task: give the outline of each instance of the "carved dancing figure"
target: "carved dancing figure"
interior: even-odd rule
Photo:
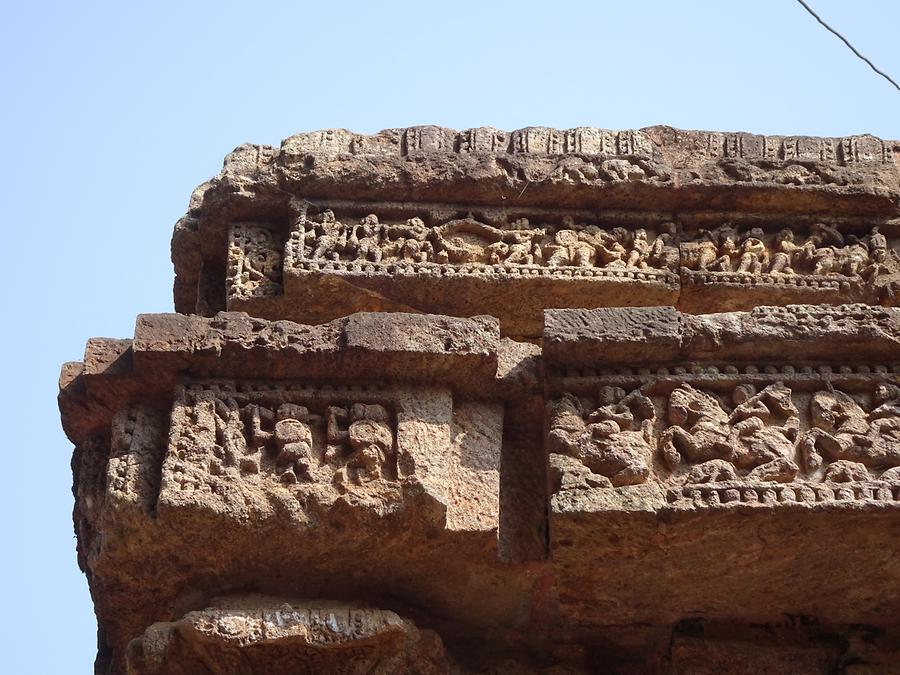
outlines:
[[[793,479],[799,469],[792,458],[799,422],[799,414],[791,399],[791,390],[781,383],[771,384],[758,393],[749,385],[739,385],[732,396],[736,406],[732,413],[726,412],[716,398],[685,383],[676,388],[670,395],[668,405],[668,417],[672,425],[664,431],[659,440],[659,446],[667,466],[673,471],[683,459],[693,464],[703,464],[717,459],[717,467],[724,461],[740,469],[750,470],[747,479],[785,482]]]
[[[821,466],[824,457],[834,461],[845,460],[859,463],[867,467],[900,467],[900,397],[896,387],[889,385],[880,385],[873,396],[874,408],[868,415],[856,400],[844,392],[832,388],[814,393],[810,405],[812,427],[805,435],[800,445],[807,468],[811,471]]]
[[[651,400],[637,390],[627,394],[620,388],[602,387],[598,396],[598,407],[586,417],[581,400],[567,392],[551,406],[551,419],[548,441],[550,451],[568,455],[578,459],[593,472],[608,477],[613,486],[631,485],[645,482],[649,474],[647,459],[652,452],[651,439],[652,422],[655,417],[655,409]]]

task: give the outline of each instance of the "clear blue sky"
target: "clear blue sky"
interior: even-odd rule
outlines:
[[[4,440],[2,484],[4,616],[3,669],[10,673],[89,672],[95,649],[95,626],[86,581],[76,567],[71,511],[70,444],[61,432],[55,403],[57,374],[62,361],[79,359],[88,336],[130,337],[136,313],[172,311],[169,233],[196,185],[217,172],[226,153],[245,140],[274,144],[293,132],[336,126],[369,133],[385,127],[430,123],[459,128],[488,125],[509,129],[530,125],[626,128],[662,123],[680,127],[780,134],[844,135],[864,132],[900,138],[900,94],[870,70],[791,0],[720,1],[544,2],[203,2],[106,3],[5,1],[0,12],[0,62],[5,159],[0,166],[9,268],[2,336],[7,382],[3,390]],[[900,22],[900,2],[810,0],[811,4],[878,65],[900,79],[896,29]]]

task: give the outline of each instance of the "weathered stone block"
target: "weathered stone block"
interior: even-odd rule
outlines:
[[[695,616],[767,623],[782,614],[822,616],[848,623],[865,612],[867,621],[889,621],[898,609],[895,561],[887,552],[900,532],[900,372],[896,363],[898,331],[896,310],[861,307],[824,308],[794,306],[697,317],[669,313],[672,323],[640,321],[650,311],[638,308],[547,314],[547,445],[551,465],[550,555],[560,575],[560,603],[572,622],[630,623]],[[847,600],[874,582],[885,601],[862,609]],[[656,338],[671,348],[653,351]],[[836,527],[843,533],[838,543],[831,535]],[[647,327],[644,333],[629,329],[635,324]],[[828,568],[827,577],[809,571]],[[637,356],[640,345],[646,345],[643,359]]]

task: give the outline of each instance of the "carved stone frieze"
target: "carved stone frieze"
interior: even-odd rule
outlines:
[[[673,223],[661,223],[659,233],[651,234],[641,227],[632,232],[622,227],[604,228],[594,224],[576,223],[572,216],[563,216],[559,223],[532,224],[524,216],[511,223],[489,224],[470,214],[428,225],[418,216],[396,223],[381,223],[377,214],[369,214],[356,222],[341,222],[330,208],[314,216],[304,209],[292,228],[289,257],[291,266],[309,269],[352,269],[354,264],[372,270],[407,264],[414,270],[420,264],[438,264],[461,270],[470,265],[470,272],[477,273],[478,266],[495,266],[494,272],[528,274],[527,267],[549,268],[561,276],[566,268],[587,268],[592,276],[600,270],[642,270],[648,279],[676,271],[678,257]]]
[[[243,299],[280,295],[283,291],[282,283],[283,263],[283,246],[270,226],[260,223],[245,223],[233,223],[229,235],[226,280],[229,297]]]
[[[534,127],[509,133],[484,127],[461,132],[426,125],[365,136],[339,129],[293,135],[279,149],[243,145],[228,157],[223,173],[197,190],[188,215],[177,224],[172,251],[176,265],[176,310],[211,314],[222,309],[248,309],[267,317],[320,322],[351,312],[383,309],[433,311],[463,316],[487,312],[510,324],[509,334],[537,336],[543,308],[623,304],[678,305],[691,311],[715,311],[794,302],[842,302],[895,303],[899,271],[896,261],[900,174],[893,159],[897,143],[868,137],[820,138],[690,132],[661,127],[617,132],[586,128],[559,130]],[[490,303],[492,283],[507,283],[508,276],[526,282],[518,293],[531,297],[533,318],[523,319]],[[329,283],[341,285],[340,302],[329,315],[314,300]],[[604,291],[594,284],[575,293],[569,285],[584,279],[627,282]],[[434,285],[439,278],[449,295],[470,298],[466,305],[441,298]],[[283,273],[306,278],[298,284],[268,268],[283,256]],[[282,283],[288,302],[271,304],[268,299],[279,296]],[[540,288],[556,280],[555,294]]]
[[[128,672],[132,675],[187,675],[198,672],[231,675],[238,673],[265,673],[297,675],[331,672],[352,674],[375,673],[399,673],[436,675],[450,672],[451,663],[438,636],[431,631],[420,631],[411,620],[400,618],[395,612],[339,602],[299,600],[274,597],[217,598],[215,606],[190,612],[175,622],[153,624],[131,642],[128,649]]]
[[[244,144],[229,155],[220,174],[197,189],[173,236],[176,314],[139,314],[133,339],[89,339],[82,361],[63,366],[59,398],[64,430],[72,442],[78,560],[90,583],[99,624],[97,672],[139,674],[289,672],[505,673],[844,672],[883,671],[900,651],[900,580],[895,543],[900,537],[900,143],[866,136],[819,138],[647,129],[447,129],[427,125],[364,135],[336,129],[291,136],[277,148]]]
[[[655,481],[668,492],[668,503],[679,503],[683,497],[709,496],[686,504],[698,506],[733,503],[770,506],[789,499],[777,495],[793,494],[801,502],[862,499],[894,501],[900,480],[900,380],[895,376],[861,387],[858,379],[833,374],[827,377],[775,380],[765,375],[751,383],[725,369],[674,378],[628,378],[636,388],[630,393],[604,379],[579,378],[573,383],[580,392],[592,384],[600,393],[595,397],[581,397],[567,391],[550,404],[548,450],[575,458],[591,471],[609,480],[593,485],[613,487]],[[834,483],[866,483],[868,489],[835,488]],[[583,404],[594,399],[606,403],[587,413],[595,404]],[[775,483],[794,485],[793,489],[780,489]],[[725,489],[725,500],[713,501]],[[817,489],[822,482],[832,487]],[[710,488],[698,491],[701,484]]]
[[[190,382],[179,389],[172,411],[169,447],[162,468],[159,509],[202,508],[239,518],[265,519],[285,510],[300,524],[308,527],[328,517],[333,508],[355,508],[383,518],[402,510],[412,494],[428,495],[441,527],[488,529],[497,528],[501,413],[497,408],[479,411],[482,439],[476,447],[461,446],[452,439],[470,424],[470,410],[464,405],[455,408],[450,391],[424,388],[403,389],[353,385],[331,386],[299,384],[270,385],[251,382]],[[461,467],[458,453],[481,452],[479,468]],[[473,439],[471,429],[464,443]]]
[[[769,222],[714,224],[658,214],[643,216],[619,212],[526,209],[486,209],[471,205],[422,205],[405,203],[317,202],[293,199],[290,214],[271,224],[237,221],[231,224],[224,306],[261,316],[288,317],[300,321],[324,321],[358,310],[391,308],[402,311],[436,306],[450,315],[485,313],[499,316],[505,333],[537,334],[544,307],[618,305],[624,297],[706,312],[722,309],[746,309],[767,301],[796,302],[894,304],[900,284],[900,240],[896,226],[850,222],[838,224],[806,220],[792,224]],[[332,277],[346,281],[345,292],[327,304],[315,302],[316,290],[328,286]],[[517,302],[497,303],[491,289],[499,284],[512,284],[520,289]]]

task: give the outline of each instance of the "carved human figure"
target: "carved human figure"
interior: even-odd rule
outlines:
[[[240,223],[233,226],[228,255],[231,279],[237,285],[239,294],[255,295],[273,292],[276,287],[280,287],[282,268],[282,254],[275,242],[271,232],[267,227],[244,223]]]
[[[386,241],[382,243],[383,251],[382,259],[398,259],[409,262],[427,262],[430,258],[434,251],[432,243],[428,239],[429,230],[423,221],[417,217],[408,219],[405,223],[390,225],[386,227]]]
[[[823,223],[817,223],[813,225],[811,234],[801,247],[798,257],[811,267],[812,274],[822,275],[837,271],[835,264],[836,249],[843,246],[845,242],[843,235],[833,226]]]
[[[595,245],[597,265],[603,268],[625,268],[627,252],[625,245],[628,239],[628,232],[623,228],[614,228],[609,232],[598,227],[595,237],[596,241]]]
[[[310,256],[313,259],[321,259],[338,260],[341,254],[347,251],[347,229],[341,222],[336,220],[334,212],[329,209],[321,213],[321,221],[316,227],[317,236],[314,248]]]
[[[464,264],[469,263],[488,263],[491,253],[488,248],[491,244],[502,241],[504,231],[477,220],[470,214],[467,218],[449,221],[434,230],[435,260],[440,263]]]
[[[867,245],[854,235],[848,235],[846,239],[846,245],[835,250],[835,271],[850,276],[856,276],[869,264],[869,250]]]
[[[247,452],[247,441],[245,435],[245,426],[241,416],[241,410],[237,402],[232,397],[225,400],[215,399],[214,406],[217,443],[222,447],[226,465],[233,466],[238,465],[240,458]]]
[[[786,228],[779,231],[775,238],[775,251],[772,257],[771,273],[789,275],[794,274],[793,264],[794,256],[802,248],[795,243],[795,235],[791,229]]]
[[[756,236],[747,236],[741,243],[738,253],[738,263],[736,271],[745,273],[758,274],[768,265],[768,249],[762,239]]]
[[[868,238],[870,256],[872,261],[877,264],[883,264],[887,257],[888,243],[885,235],[881,233],[879,227],[874,226]]]
[[[800,446],[807,468],[811,471],[819,467],[824,458],[834,461],[847,460],[860,463],[868,467],[891,467],[900,466],[900,393],[894,385],[881,385],[874,391],[872,412],[867,414],[859,403],[849,394],[832,388],[817,392],[813,395],[810,405],[811,422],[813,426],[803,437]]]
[[[390,456],[393,450],[393,435],[388,411],[384,406],[377,404],[354,404],[350,410],[350,425],[348,431],[348,439],[351,450],[351,454],[347,462],[348,467],[359,469],[360,473],[371,481],[384,477],[384,468],[388,465]]]
[[[649,254],[649,265],[658,269],[668,269],[673,271],[677,270],[679,259],[679,254],[675,239],[676,229],[675,223],[670,222],[661,224],[659,233],[658,233],[651,246]]]
[[[876,225],[866,239],[868,254],[867,262],[860,271],[860,275],[865,279],[870,282],[880,275],[891,273],[891,261],[894,262],[894,272],[900,270],[900,256],[889,248],[887,239]],[[884,286],[890,296],[897,282]]]
[[[574,220],[567,216],[563,218],[562,227],[554,234],[552,242],[544,246],[543,256],[547,266],[576,266],[585,267],[594,265],[595,253],[594,246],[583,239],[575,228]]]
[[[733,266],[733,259],[738,251],[736,243],[736,230],[728,223],[713,230],[699,229],[699,238],[681,245],[682,263],[686,268],[701,271],[731,271]]]
[[[631,249],[626,260],[626,267],[646,268],[651,254],[651,246],[648,241],[646,229],[636,229],[631,238]]]
[[[528,229],[529,221],[523,217],[514,223],[515,229],[505,233],[504,240],[508,245],[508,250],[504,262],[512,264],[535,264],[535,250],[540,250],[539,243],[545,234],[543,229]]]
[[[362,219],[353,228],[347,242],[347,249],[356,259],[374,262],[380,262],[383,254],[382,245],[383,227],[379,225],[378,217],[374,214],[369,214]]]
[[[392,464],[394,440],[389,411],[381,404],[354,404],[348,408],[340,406],[332,406],[328,408],[327,421],[327,441],[335,453],[325,458],[354,470],[358,480],[375,480],[385,477],[385,473]]]
[[[598,407],[587,415],[580,398],[567,393],[550,405],[549,451],[576,457],[593,472],[608,477],[613,486],[631,485],[644,482],[650,473],[647,459],[652,452],[651,432],[655,411],[652,401],[637,390],[627,394],[620,388],[602,387],[598,394]]]
[[[758,392],[750,385],[738,385],[732,394],[735,407],[731,413],[727,412],[716,398],[687,384],[682,384],[671,392],[668,403],[668,417],[672,425],[661,434],[659,445],[664,461],[673,471],[683,459],[691,463],[703,463],[715,460],[725,460],[739,469],[750,470],[747,479],[786,481],[793,479],[799,469],[792,458],[799,425],[799,415],[791,397],[791,390],[781,383],[775,383]]]
[[[296,482],[299,477],[307,476],[313,460],[312,452],[313,438],[310,424],[321,420],[321,416],[310,414],[305,406],[289,403],[282,403],[274,414],[267,408],[257,405],[251,406],[251,436],[258,445],[274,445],[276,465],[285,469],[280,477],[283,482],[290,483]],[[263,421],[274,422],[273,431],[269,432],[263,429]]]

